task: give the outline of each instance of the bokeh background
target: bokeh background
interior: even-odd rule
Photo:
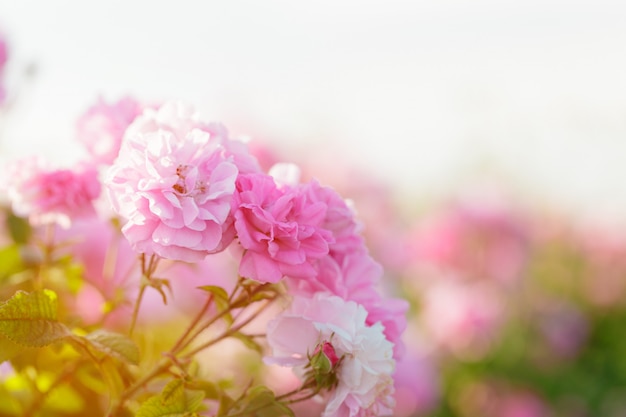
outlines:
[[[626,3],[618,1],[513,0],[363,1],[227,1],[67,1],[0,0],[0,29],[9,43],[9,58],[2,79],[8,95],[0,119],[0,163],[40,151],[57,161],[70,163],[86,156],[76,141],[76,120],[100,97],[111,102],[129,94],[145,102],[181,99],[194,105],[209,119],[224,122],[234,135],[248,137],[263,149],[267,161],[284,160],[300,163],[306,171],[353,199],[364,221],[371,251],[387,268],[389,291],[410,300],[407,358],[398,377],[398,416],[523,417],[626,416],[626,190]]]
[[[494,177],[522,190],[525,194],[569,209],[619,217],[626,204],[626,193],[622,192],[626,98],[626,5],[619,1],[512,0],[362,1],[240,1],[219,2],[179,1],[66,1],[2,0],[0,4],[0,26],[11,42],[12,58],[6,76],[21,91],[9,123],[3,123],[2,155],[28,153],[33,147],[69,158],[75,157],[72,143],[75,119],[100,95],[112,101],[128,93],[144,100],[181,99],[191,102],[212,119],[223,121],[235,133],[270,141],[295,152],[320,153],[334,164],[359,164],[409,197],[430,195],[477,177]],[[34,74],[29,80],[23,77],[27,67]]]

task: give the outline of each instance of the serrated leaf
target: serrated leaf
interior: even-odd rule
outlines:
[[[85,336],[84,339],[88,341],[90,345],[99,351],[105,354],[128,363],[136,365],[139,363],[140,354],[137,345],[129,338],[121,334],[100,329]]]
[[[185,399],[184,394],[184,382],[180,379],[176,379],[169,382],[163,389],[160,396],[164,404],[170,404],[181,401],[184,403]]]
[[[204,398],[204,393],[200,391],[185,391],[184,384],[181,380],[174,380],[167,384],[163,391],[159,395],[151,397],[142,404],[136,414],[136,417],[184,417],[197,416],[196,412],[200,407]]]
[[[57,296],[52,290],[43,290],[30,293],[18,291],[8,300],[0,306],[0,332],[15,343],[31,347],[42,347],[70,335],[69,330],[62,324],[57,321]]]

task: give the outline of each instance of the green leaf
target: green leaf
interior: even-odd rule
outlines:
[[[248,348],[257,352],[262,355],[263,354],[263,350],[262,346],[258,343],[251,337],[245,334],[240,332],[236,332],[231,336],[239,340]]]
[[[236,308],[245,307],[253,303],[267,299],[275,298],[279,294],[281,293],[281,287],[275,284],[264,283],[264,285],[254,281],[247,283],[245,280],[242,284],[247,296],[248,297],[240,297],[232,306],[232,308]]]
[[[161,394],[151,397],[143,403],[137,412],[135,417],[189,417],[199,415],[195,412],[201,408],[204,397],[203,391],[193,391],[185,390],[184,382],[178,379],[170,382],[166,385]]]
[[[230,306],[229,297],[226,291],[222,288],[218,286],[208,285],[204,286],[196,287],[202,290],[208,292],[213,295],[213,299],[216,305],[219,312],[222,312],[229,309]],[[225,319],[232,324],[232,315],[229,313],[225,315]]]
[[[194,390],[203,391],[205,398],[212,399],[216,400],[221,398],[223,394],[223,391],[216,383],[205,380],[194,380],[187,383],[187,385],[190,389]]]
[[[249,390],[244,397],[240,399],[232,407],[226,416],[235,417],[243,416],[258,417],[279,417],[283,416],[294,417],[293,411],[284,404],[277,401],[273,392],[268,388],[264,386],[256,386]]]
[[[101,329],[93,332],[85,336],[84,338],[90,345],[100,352],[115,358],[134,365],[138,365],[140,354],[137,346],[131,339],[121,334]]]
[[[32,229],[26,218],[19,217],[12,213],[8,213],[6,220],[6,224],[9,232],[13,241],[20,244],[24,244],[28,242],[32,233]]]
[[[160,395],[162,402],[167,405],[176,403],[181,401],[184,403],[185,399],[184,394],[184,384],[183,380],[179,379],[175,379],[167,384],[163,389]]]
[[[8,300],[0,306],[0,332],[14,342],[25,346],[34,347],[44,346],[70,335],[69,330],[62,324],[57,321],[57,294],[50,290],[43,290],[30,293],[18,291]]]

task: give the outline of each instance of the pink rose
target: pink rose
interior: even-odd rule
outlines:
[[[320,202],[311,202],[300,188],[277,187],[272,177],[261,174],[241,175],[237,181],[237,192],[235,198],[235,226],[240,244],[244,251],[239,271],[242,276],[264,282],[277,282],[285,275],[295,278],[313,278],[316,274],[315,261],[327,255],[329,242],[333,241],[332,234],[320,227],[325,215],[327,206]]]
[[[113,162],[118,155],[124,134],[127,128],[143,110],[143,106],[137,101],[130,97],[125,97],[112,104],[107,103],[101,98],[80,117],[77,123],[77,138],[86,148],[95,163],[109,165]]]
[[[246,143],[230,138],[227,130],[221,123],[209,123],[202,120],[200,116],[192,107],[180,101],[166,103],[156,109],[148,108],[128,127],[127,136],[131,137],[156,131],[167,131],[178,137],[183,137],[193,130],[199,130],[206,133],[210,138],[210,143],[215,146],[219,146],[223,149],[224,157],[231,159],[238,169],[239,173],[257,173],[261,171],[258,161],[249,151]]]
[[[310,201],[316,202],[320,202],[326,205],[326,214],[322,223],[321,227],[332,232],[335,241],[330,246],[330,252],[331,256],[341,262],[343,257],[349,254],[362,251],[366,251],[364,239],[361,235],[363,227],[356,219],[354,209],[336,191],[329,187],[323,187],[316,181],[312,181],[305,186],[305,191]]]
[[[106,182],[114,210],[127,220],[122,230],[134,249],[141,253],[156,254],[164,258],[193,262],[203,259],[207,254],[222,251],[234,237],[231,228],[231,205],[238,169],[233,162],[233,157],[218,140],[214,140],[211,133],[195,128],[190,120],[182,116],[176,120],[176,114],[169,114],[168,125],[161,127],[159,119],[150,118],[153,111],[147,111],[128,129],[118,158],[109,170]],[[157,115],[172,109],[173,105],[168,104],[156,111]]]
[[[97,172],[93,167],[79,166],[72,169],[53,169],[46,166],[41,158],[31,158],[14,163],[9,170],[7,189],[8,198],[11,202],[13,211],[19,216],[28,217],[33,225],[56,223],[64,227],[68,227],[74,219],[95,215],[94,200],[99,196],[101,188]]]
[[[366,325],[367,312],[363,307],[352,301],[346,301],[338,297],[318,292],[312,298],[295,297],[290,307],[267,325],[267,339],[273,355],[265,359],[267,363],[295,367],[294,371],[302,377],[306,376],[305,368],[309,363],[310,355],[318,349],[338,358],[336,373],[336,387],[328,387],[326,407],[322,417],[386,415],[391,414],[394,390],[392,376],[395,365],[392,352],[392,344],[384,337],[382,325],[378,323],[371,326]]]

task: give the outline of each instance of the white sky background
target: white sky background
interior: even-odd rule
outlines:
[[[332,164],[350,163],[371,169],[375,175],[394,184],[396,192],[412,200],[449,190],[478,178],[493,177],[541,202],[560,205],[571,211],[626,218],[626,2],[602,0],[572,1],[561,0],[303,1],[254,0],[244,1],[62,1],[0,0],[0,26],[9,37],[14,55],[8,75],[13,82],[19,81],[19,71],[32,61],[39,69],[32,83],[24,84],[15,108],[1,125],[0,161],[39,151],[64,162],[76,159],[78,151],[73,141],[75,120],[100,94],[113,101],[128,93],[142,100],[184,99],[213,119],[224,122],[233,134],[245,134],[287,147],[295,153],[305,152]]]

